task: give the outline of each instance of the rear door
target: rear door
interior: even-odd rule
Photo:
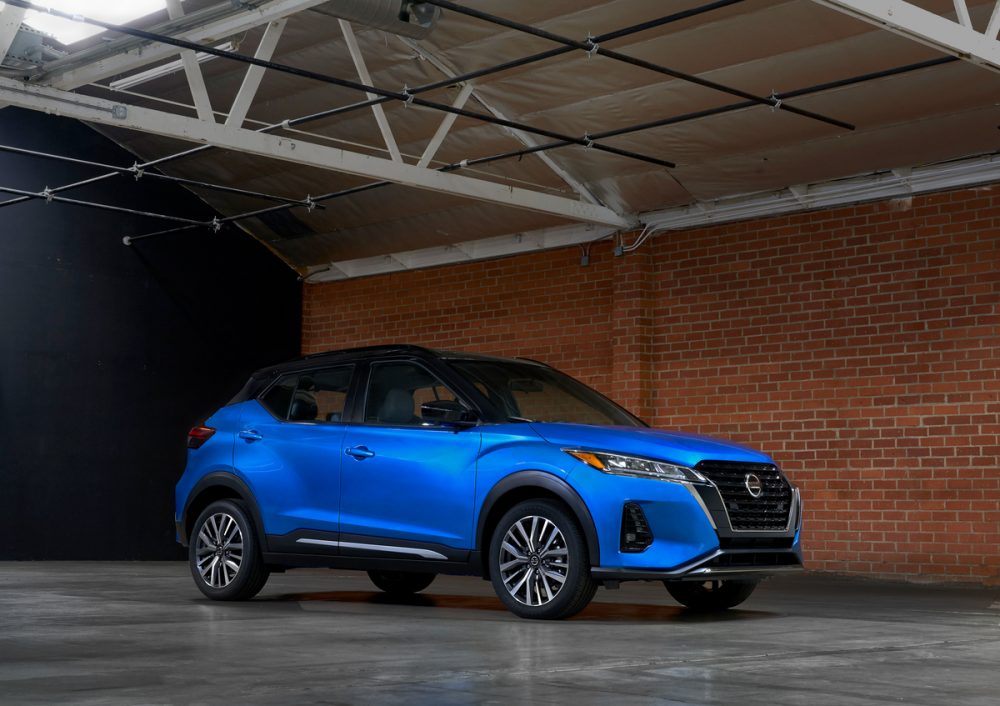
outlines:
[[[246,404],[240,422],[234,455],[236,468],[244,474],[255,494],[267,535],[286,535],[301,530],[311,530],[310,536],[328,541],[335,548],[339,526],[342,443],[346,426],[343,419],[354,366],[341,365],[332,367],[286,374],[280,377],[257,399]],[[288,540],[292,546],[281,548],[292,549],[297,540],[294,534]]]
[[[385,556],[393,553],[431,559],[462,558],[449,549],[467,550],[473,547],[472,526],[477,461],[482,437],[477,427],[461,429],[441,425],[422,414],[422,404],[436,401],[469,407],[425,365],[412,361],[371,362],[365,393],[359,404],[358,420],[345,430],[341,506],[341,552]]]

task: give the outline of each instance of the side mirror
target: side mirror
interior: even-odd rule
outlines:
[[[424,421],[444,426],[451,426],[463,428],[475,426],[479,422],[478,414],[466,408],[459,402],[452,400],[436,400],[421,404],[421,416]]]

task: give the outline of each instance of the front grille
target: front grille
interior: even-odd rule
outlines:
[[[780,531],[787,529],[792,498],[792,489],[775,465],[769,464],[720,461],[703,461],[694,468],[717,486],[725,504],[732,529],[743,531]],[[760,480],[760,496],[755,498],[748,488],[748,479],[751,475]]]

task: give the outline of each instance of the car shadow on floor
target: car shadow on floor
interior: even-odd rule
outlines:
[[[322,591],[284,594],[260,598],[256,600],[283,603],[331,603],[385,605],[445,608],[507,614],[514,618],[497,597],[435,594],[416,594],[408,596],[392,596],[380,592],[358,591]],[[698,612],[674,605],[668,605],[604,602],[595,600],[572,621],[616,622],[627,621],[646,622],[706,623],[763,619],[777,617],[775,613],[765,611],[733,609],[714,613]]]

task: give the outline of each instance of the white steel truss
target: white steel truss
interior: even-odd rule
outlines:
[[[538,152],[537,157],[581,198],[594,204],[603,205],[588,187],[568,172],[544,152]],[[399,37],[400,41],[422,58],[434,66],[445,76],[453,79],[459,72],[440,57],[426,49],[417,42],[404,37]],[[533,137],[522,131],[516,130],[509,130],[510,134],[528,148],[537,146],[539,142]],[[472,92],[476,99],[488,112],[497,118],[507,120],[507,116],[477,93]]]
[[[350,23],[340,18],[338,22],[359,78],[361,82],[369,86],[373,85],[371,77]],[[394,162],[402,162],[402,157],[384,111],[382,104],[374,103],[371,107],[373,114],[391,158]],[[365,93],[370,101],[377,97],[371,93]]]
[[[214,121],[214,114],[209,96],[200,65],[193,50],[180,50],[180,57],[199,120]],[[177,19],[185,14],[181,4],[181,0],[166,0],[168,14],[171,19]]]
[[[246,118],[266,70],[259,66],[253,65],[248,68],[240,88],[234,100],[226,121],[226,126],[241,127]],[[283,18],[269,23],[254,54],[255,58],[263,60],[271,59],[288,20]]]
[[[417,164],[420,167],[427,167],[433,159],[453,125],[458,116],[456,113],[447,113],[440,124],[438,129],[435,134],[427,145]],[[452,104],[456,108],[462,108],[465,104],[472,93],[474,85],[468,81],[462,88]]]
[[[610,225],[620,229],[633,227],[634,221],[602,206],[453,173],[448,173],[340,149],[146,108],[137,107],[4,78],[0,78],[0,102],[95,123],[130,129],[280,160],[474,199],[558,216],[572,220]]]
[[[997,183],[1000,178],[1000,155],[987,155],[953,162],[865,175],[840,180],[792,186],[785,190],[741,195],[642,214],[648,237],[662,232],[695,228],[819,209],[833,208],[841,205],[910,197],[917,194]],[[314,283],[377,275],[392,272],[438,266],[591,243],[612,236],[616,230],[592,224],[579,224],[388,254],[380,256],[333,262],[312,268],[305,280]]]
[[[69,90],[135,70],[178,54],[178,48],[153,42],[143,42],[125,51],[78,66],[74,65],[61,70],[57,69],[42,78],[40,82],[49,86]],[[322,4],[327,0],[273,0],[252,8],[241,8],[235,13],[218,20],[207,22],[183,32],[171,32],[167,27],[151,27],[150,31],[161,32],[195,43],[215,45],[221,41],[260,26]],[[234,3],[234,7],[240,7],[238,3]]]
[[[25,13],[23,8],[16,7],[0,2],[0,63],[6,55],[18,32]],[[6,107],[4,103],[0,101],[0,109]]]
[[[1000,31],[1000,0],[997,1],[984,33],[975,29],[965,0],[954,0],[956,19],[945,17],[926,10],[904,0],[812,0],[817,3],[840,11],[864,21],[909,38],[960,58],[996,71],[1000,71],[1000,42],[996,39]]]
[[[0,2],[0,62],[5,57],[18,32],[21,23],[25,13],[23,8],[16,7]]]

